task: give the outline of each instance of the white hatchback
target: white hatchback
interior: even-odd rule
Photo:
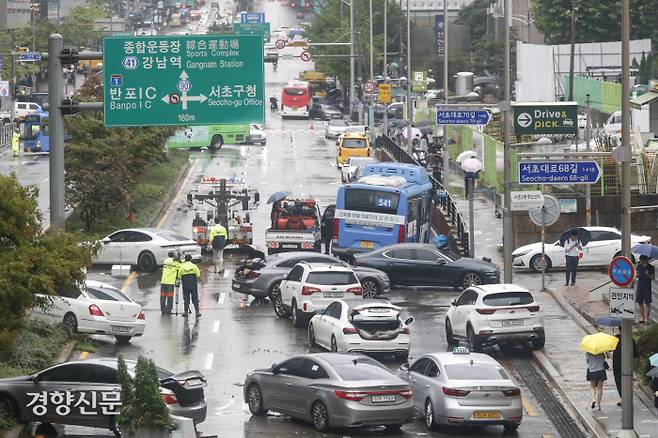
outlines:
[[[342,299],[348,297],[362,297],[363,289],[357,277],[349,267],[339,264],[316,263],[300,262],[292,268],[286,277],[282,280],[280,286],[281,300],[285,316],[290,315],[294,327],[304,327],[313,315],[317,312],[322,312],[326,307],[337,299]]]
[[[399,359],[404,360],[408,357],[410,346],[410,331],[408,326],[413,323],[414,319],[410,317],[403,321],[400,317],[400,307],[394,305],[385,300],[346,299],[333,301],[322,313],[315,314],[309,323],[308,332],[309,341],[311,345],[317,344],[333,352],[348,353],[386,353],[395,354]]]
[[[543,349],[545,342],[545,337],[543,317],[540,306],[529,291],[522,286],[511,284],[491,284],[471,287],[463,291],[459,298],[453,301],[447,313],[445,322],[446,340],[449,345],[456,345],[460,339],[467,342],[471,351],[480,352],[483,347],[502,343],[525,344],[530,343],[531,347],[536,350]]]
[[[45,320],[52,323],[62,323],[74,332],[94,334],[101,334],[113,336],[121,343],[127,342],[133,337],[140,336],[144,333],[145,325],[145,316],[141,306],[133,301],[120,290],[110,285],[98,281],[86,280],[84,287],[60,291],[60,295],[49,296],[40,294],[35,295],[40,299],[51,302],[49,305],[34,307],[31,313],[32,318]]]

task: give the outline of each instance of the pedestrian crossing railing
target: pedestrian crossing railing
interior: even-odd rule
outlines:
[[[435,203],[440,209],[445,219],[449,222],[451,231],[449,238],[452,244],[457,247],[462,255],[466,257],[469,257],[469,234],[463,216],[451,194],[444,187],[441,181],[437,180],[434,176],[430,174],[430,179],[434,187]],[[420,165],[409,153],[391,138],[385,135],[376,138],[375,147],[382,150],[395,161],[398,162]]]
[[[13,129],[13,124],[9,123],[2,123],[0,126],[0,147],[10,146],[12,137]]]

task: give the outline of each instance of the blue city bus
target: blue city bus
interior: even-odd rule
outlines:
[[[365,168],[362,176],[357,182],[340,186],[337,193],[336,208],[332,233],[332,251],[337,257],[348,258],[354,253],[367,251],[391,244],[405,242],[430,242],[430,222],[433,187],[426,169],[420,166],[403,163],[386,162],[369,164]]]
[[[24,152],[31,152],[36,153],[41,152],[45,153],[49,152],[49,116],[48,112],[39,112],[31,114],[25,116],[24,120],[21,124],[20,133]]]

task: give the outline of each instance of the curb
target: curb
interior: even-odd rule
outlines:
[[[555,293],[552,289],[547,288],[546,291],[548,293],[556,300],[561,309],[571,317],[582,330],[589,334],[594,334],[598,332],[593,326],[591,321],[586,318],[578,311],[560,294]]]
[[[155,227],[156,225],[167,211],[169,209],[171,201],[176,197],[184,181],[188,176],[191,173],[192,165],[188,155],[188,157],[185,166],[181,169],[174,185],[170,188],[168,192],[163,199],[160,208],[153,218],[149,223],[150,227]]]

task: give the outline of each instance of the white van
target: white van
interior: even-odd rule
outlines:
[[[24,119],[26,115],[37,112],[42,112],[42,108],[39,104],[32,102],[15,102],[15,118],[20,120]]]

